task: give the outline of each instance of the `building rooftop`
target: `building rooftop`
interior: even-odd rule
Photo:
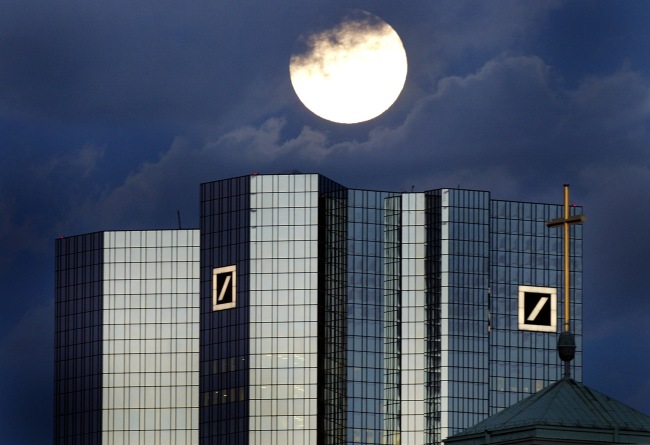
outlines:
[[[519,444],[524,437],[544,437],[551,440],[568,439],[591,443],[650,443],[650,417],[622,403],[612,399],[570,378],[564,378],[547,387],[541,391],[525,399],[446,440],[445,443],[499,443],[495,436],[501,436],[501,440]]]

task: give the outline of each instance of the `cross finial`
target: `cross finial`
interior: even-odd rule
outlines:
[[[560,357],[565,363],[565,376],[569,377],[569,362],[574,358],[575,350],[575,341],[570,331],[570,230],[570,225],[583,223],[587,218],[583,215],[570,215],[569,192],[569,184],[564,184],[564,214],[562,218],[557,218],[547,222],[546,225],[550,228],[563,226],[564,230],[563,243],[564,241],[564,329],[558,341],[558,350]]]

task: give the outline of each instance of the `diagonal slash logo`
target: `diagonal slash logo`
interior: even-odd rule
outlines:
[[[542,332],[556,332],[557,328],[557,290],[554,288],[531,286],[519,286],[518,294],[518,326],[520,330],[524,330]]]
[[[236,307],[236,266],[232,265],[213,269],[212,303],[213,307],[213,311],[217,311]]]
[[[538,301],[534,308],[530,313],[526,320],[529,322],[535,322],[540,314],[540,313],[545,306],[549,299],[549,297],[547,296],[542,296]],[[546,315],[548,311],[544,311],[544,317],[542,318],[547,319]]]

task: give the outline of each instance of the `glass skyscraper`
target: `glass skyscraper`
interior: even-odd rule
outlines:
[[[158,231],[112,231],[63,238],[56,240],[55,293],[55,393],[54,444],[108,445],[113,444],[198,444],[198,425],[199,309],[198,305],[199,235],[198,230],[162,230]]]
[[[562,232],[546,228],[545,222],[562,215],[562,206],[493,200],[487,191],[443,189],[419,193],[401,193],[353,190],[317,174],[255,175],[206,183],[201,186],[201,243],[200,439],[202,444],[434,444],[559,379],[563,366],[556,354],[557,318],[562,316]],[[572,308],[577,347],[572,374],[579,381],[582,373],[581,279],[582,273],[581,226],[572,227]]]
[[[319,174],[249,175],[200,185],[200,230],[102,232],[60,239],[56,243],[56,318],[55,435],[57,444],[107,444],[120,443],[230,445],[436,444],[557,380],[563,373],[563,364],[557,356],[556,341],[563,315],[562,231],[547,228],[545,223],[564,214],[560,205],[494,200],[488,191],[445,189],[409,193],[350,189]],[[578,349],[570,371],[577,381],[582,379],[582,226],[571,227],[571,261],[572,321]]]

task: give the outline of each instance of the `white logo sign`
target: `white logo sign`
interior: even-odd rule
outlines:
[[[520,330],[525,330],[543,332],[556,332],[557,328],[557,290],[554,288],[529,286],[519,286],[518,295],[518,326]]]
[[[213,284],[212,295],[213,311],[223,310],[236,307],[236,266],[232,265],[213,269]]]

